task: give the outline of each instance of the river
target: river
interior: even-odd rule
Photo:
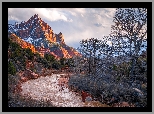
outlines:
[[[91,102],[93,101],[86,103],[82,102],[81,96],[77,94],[78,93],[72,91],[67,88],[64,88],[62,91],[61,88],[58,84],[58,79],[60,75],[58,74],[52,74],[52,76],[40,77],[37,79],[33,80],[29,80],[26,82],[22,83],[22,90],[21,94],[24,96],[29,96],[33,99],[38,100],[42,100],[47,101],[45,100],[50,100],[53,105],[57,107],[96,107],[97,104],[102,107],[105,106],[101,104],[96,101],[97,102]]]

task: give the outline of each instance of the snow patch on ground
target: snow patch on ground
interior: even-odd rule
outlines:
[[[33,39],[29,37],[26,39],[24,39],[25,41],[32,44],[33,40]]]

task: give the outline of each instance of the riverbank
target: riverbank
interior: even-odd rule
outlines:
[[[62,74],[52,74],[51,76],[41,77],[37,78],[39,79],[32,80],[28,80],[28,81],[21,84],[22,88],[22,90],[21,95],[25,97],[30,97],[35,100],[40,101],[44,101],[52,104],[53,106],[58,107],[107,107],[109,106],[99,103],[101,102],[96,101],[86,102],[82,102],[82,100],[81,96],[77,93],[70,90],[66,87],[64,87],[62,91],[61,87],[58,84],[58,80]]]

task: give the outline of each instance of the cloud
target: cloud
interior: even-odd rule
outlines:
[[[50,21],[54,21],[61,20],[65,21],[69,21],[72,19],[67,18],[64,13],[57,10],[51,10],[43,8],[36,8],[35,10],[37,13],[45,18]]]
[[[104,24],[98,23],[93,24],[98,27],[106,27],[102,25]]]
[[[106,14],[106,17],[110,18],[114,16],[116,9],[110,8],[105,8],[104,10],[106,11],[105,16]]]
[[[64,33],[64,36],[66,44],[68,44],[68,45],[76,48],[79,47],[80,44],[78,43],[83,39],[88,39],[92,37],[93,36],[94,36],[93,32],[88,30],[82,30],[84,31],[79,33],[74,30],[71,30],[72,35],[70,35],[66,34],[66,36]]]
[[[82,12],[82,14],[86,13],[86,9],[84,8],[74,8],[74,11],[81,14]]]
[[[12,20],[19,21],[19,22],[28,20],[29,18],[35,14],[34,9],[32,8],[8,8],[8,20]]]
[[[11,20],[22,21],[18,19],[18,18],[11,15],[8,17],[8,20]]]
[[[101,38],[104,36],[109,35],[109,34],[111,30],[111,25],[115,23],[112,22],[115,11],[115,9],[113,8],[9,8],[8,12],[9,16],[8,20],[15,20],[19,22],[22,21],[26,21],[32,16],[35,14],[38,14],[41,18],[43,20],[50,25],[54,32],[58,34],[60,32],[62,32],[64,36],[66,44],[67,44],[73,47],[78,47],[79,45],[79,41],[86,38]]]
[[[44,8],[9,8],[8,11],[9,16],[8,20],[13,20],[22,21],[26,21],[32,16],[35,14],[37,14],[43,19],[51,21],[58,21],[60,20],[70,22],[74,21],[70,18],[66,17],[66,14],[62,12],[64,11],[54,9],[50,8],[52,9]]]
[[[82,13],[81,15],[83,17],[84,17]]]
[[[76,12],[69,11],[69,13],[73,16],[77,16]]]

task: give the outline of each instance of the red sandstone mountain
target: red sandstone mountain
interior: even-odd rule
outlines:
[[[44,53],[49,53],[53,55],[58,58],[62,57],[66,58],[70,58],[76,55],[80,55],[74,48],[70,47],[67,45],[65,43],[63,34],[61,32],[58,34],[53,33],[53,31],[51,27],[46,23],[37,15],[36,14],[30,18],[27,22],[15,23],[15,25],[8,24],[8,30],[9,34],[10,32],[19,37],[25,41],[33,45],[34,45],[36,51],[40,52],[42,55],[43,57]]]
[[[32,51],[33,52],[35,53],[36,51],[35,47],[31,44],[25,41],[18,37],[14,34],[11,34],[10,37],[12,41],[17,43],[23,48],[30,48]]]

